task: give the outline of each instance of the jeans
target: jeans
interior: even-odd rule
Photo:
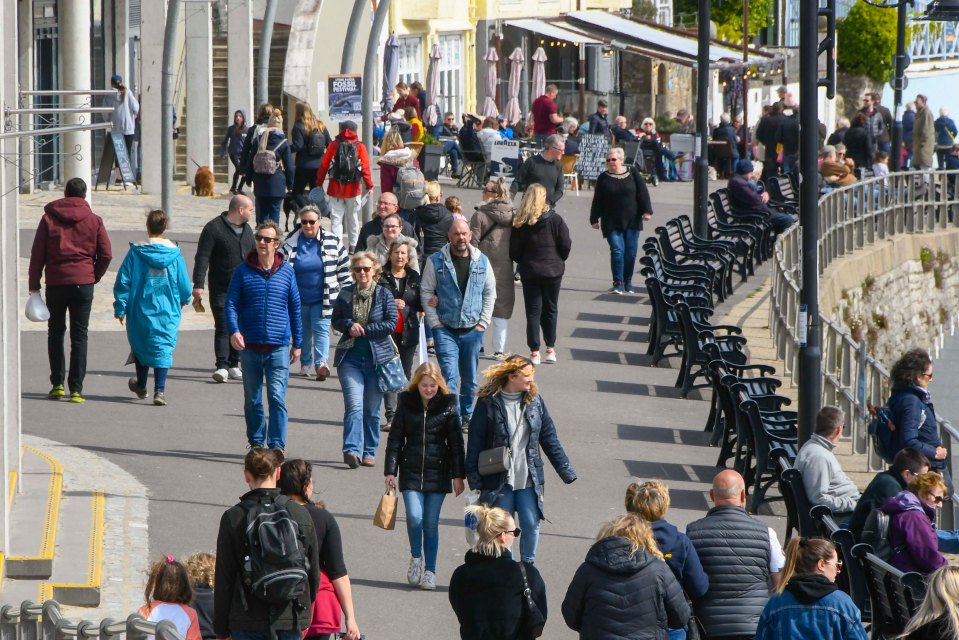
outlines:
[[[539,535],[540,523],[540,514],[537,495],[534,487],[514,491],[507,484],[493,506],[502,508],[509,513],[517,515],[517,523],[522,531],[519,541],[521,560],[530,563],[534,562]]]
[[[561,287],[561,277],[541,280],[532,280],[523,279],[522,284],[527,323],[527,343],[530,351],[538,351],[540,347],[540,329],[542,329],[542,336],[547,348],[555,347],[556,340],[558,313],[558,299]]]
[[[401,337],[395,334],[393,338],[398,347],[401,362],[407,378],[411,380],[413,359],[418,350],[418,344],[401,345]],[[390,422],[396,411],[398,397],[397,393],[390,392],[384,395],[384,399],[385,411],[387,422]]]
[[[668,640],[685,640],[687,636],[685,629],[668,629]]]
[[[380,436],[380,407],[383,395],[378,386],[372,354],[357,354],[355,347],[347,353],[337,369],[344,399],[344,418],[343,453],[349,453],[366,458],[375,458]]]
[[[259,224],[269,219],[279,224],[283,198],[255,196],[255,207],[256,223]]]
[[[301,362],[302,366],[319,365],[327,362],[330,342],[330,325],[332,320],[328,317],[324,318],[322,314],[324,305],[321,301],[316,303],[301,305],[302,327],[302,341]]]
[[[458,333],[445,327],[434,327],[433,332],[435,352],[443,375],[451,391],[458,390],[459,400],[459,415],[468,419],[471,415],[474,396],[478,387],[477,376],[479,361],[479,351],[482,345],[484,333],[475,329],[463,334]]]
[[[407,529],[412,557],[420,558],[425,545],[425,570],[435,573],[438,548],[438,530],[441,507],[445,498],[445,493],[404,490],[402,494],[406,512]]]
[[[798,155],[794,154],[790,154],[788,155],[784,155],[783,168],[783,173],[786,175],[790,175],[795,172],[798,172]]]
[[[48,322],[48,356],[50,367],[50,383],[55,386],[63,386],[65,377],[70,391],[81,393],[85,376],[87,361],[88,324],[92,306],[94,291],[94,284],[86,285],[47,285],[46,290],[46,301],[50,314]],[[67,376],[64,346],[64,339],[66,331],[66,315],[69,310],[70,318],[70,353],[69,376]]]
[[[341,239],[344,234],[344,225],[348,234],[348,246],[351,250],[355,248],[359,237],[360,227],[361,196],[350,198],[340,198],[328,196],[327,198],[331,209],[331,232]]]
[[[639,229],[617,230],[609,230],[606,240],[610,247],[610,263],[614,286],[618,285],[631,286],[632,277],[635,270],[635,263],[638,249]]]
[[[215,369],[224,369],[237,367],[239,363],[239,352],[232,347],[225,317],[226,292],[219,292],[215,293],[211,291],[209,301],[214,321],[214,339]]]
[[[795,223],[796,219],[789,214],[781,212],[774,212],[769,215],[770,224],[776,234],[781,234]]]
[[[286,449],[288,414],[285,402],[289,373],[289,348],[284,345],[264,353],[259,353],[247,348],[240,352],[240,359],[243,367],[244,405],[248,442],[252,445],[261,445],[265,443],[270,447]],[[267,384],[267,398],[269,406],[269,430],[264,414],[262,399],[262,389],[265,376]]]
[[[462,158],[458,143],[453,140],[442,141],[443,150],[450,160],[452,173],[458,175],[459,173],[459,165]]]
[[[167,368],[160,368],[154,367],[154,374],[155,379],[154,384],[154,389],[155,393],[161,393],[165,391],[166,381],[169,369]],[[140,363],[136,358],[134,362],[136,370],[137,386],[142,389],[145,389],[147,385],[149,372],[149,367]]]
[[[492,336],[491,339],[492,353],[506,353],[506,347],[508,327],[508,319],[495,317],[492,318],[491,329]]]

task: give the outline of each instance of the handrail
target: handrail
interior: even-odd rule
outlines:
[[[108,640],[120,636],[125,636],[127,640],[147,640],[151,636],[155,636],[156,640],[183,640],[174,623],[167,620],[156,622],[147,620],[138,613],[133,613],[124,621],[116,621],[110,618],[104,618],[99,624],[85,620],[74,622],[63,617],[59,603],[51,599],[41,604],[23,600],[19,608],[8,604],[0,607],[0,640],[89,640],[93,639]]]

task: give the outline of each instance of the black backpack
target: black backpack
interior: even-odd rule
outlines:
[[[904,547],[891,547],[889,540],[890,516],[877,507],[866,518],[860,538],[860,542],[871,545],[874,555],[889,563],[893,553],[902,551]]]
[[[326,142],[325,137],[319,129],[313,131],[308,135],[307,154],[312,157],[321,157],[324,155],[326,148]]]
[[[247,547],[243,568],[243,580],[247,588],[254,597],[269,604],[284,604],[297,601],[302,594],[308,591],[310,569],[306,542],[298,524],[288,509],[290,498],[278,495],[273,502],[261,502],[247,503],[245,535]]]
[[[362,176],[357,147],[358,142],[352,142],[344,140],[340,140],[330,166],[330,177],[338,182],[342,184],[349,184],[358,182]]]

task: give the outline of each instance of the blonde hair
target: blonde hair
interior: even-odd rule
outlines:
[[[473,552],[485,556],[498,557],[502,555],[503,545],[499,539],[500,535],[509,530],[509,524],[510,514],[501,508],[488,506],[483,504],[475,504],[466,507],[466,512],[474,517],[477,522],[476,530],[479,538],[472,548]]]
[[[492,178],[487,182],[490,182],[494,185],[493,188],[496,192],[493,197],[493,201],[497,201],[512,202],[512,194],[511,194],[504,178],[501,177],[497,178]]]
[[[623,537],[632,543],[630,558],[641,549],[660,560],[664,560],[664,556],[659,549],[650,525],[640,516],[634,513],[627,513],[616,518],[602,527],[597,537],[597,541],[610,537]]]
[[[933,490],[938,488],[947,493],[948,489],[941,475],[933,471],[915,476],[909,483],[907,489],[918,497],[929,496]]]
[[[381,157],[390,151],[404,147],[404,143],[400,132],[397,127],[391,127],[389,131],[384,136],[380,148]]]
[[[627,488],[625,499],[625,505],[627,512],[639,514],[650,523],[664,518],[670,506],[670,499],[668,487],[665,483],[658,480],[650,480],[641,484],[633,482]]]
[[[902,635],[897,638],[905,638],[922,626],[941,618],[945,618],[948,626],[946,640],[954,640],[959,639],[959,614],[957,614],[956,604],[959,600],[959,567],[946,565],[936,570],[928,577],[926,593],[917,612],[907,624]]]
[[[281,109],[275,107],[268,121],[268,127],[282,131],[283,129],[283,117]]]
[[[528,367],[536,367],[530,359],[521,355],[508,355],[504,360],[489,367],[484,372],[487,382],[477,391],[477,397],[481,398],[494,395],[500,392],[511,376],[515,375]],[[526,404],[531,403],[538,391],[535,382],[530,381],[530,387],[525,399]]]
[[[358,251],[352,255],[350,261],[350,268],[352,272],[358,262],[364,259],[368,260],[372,263],[373,269],[372,273],[374,283],[379,280],[382,270],[382,266],[378,257],[374,252],[368,251]]]
[[[461,201],[459,197],[455,196],[449,196],[445,201],[444,205],[449,211],[453,213],[457,213],[461,214],[462,210]]]
[[[775,593],[782,594],[791,578],[795,575],[817,574],[819,561],[827,562],[837,554],[835,546],[832,542],[821,538],[804,538],[795,535],[786,546],[785,555],[785,564]]]
[[[436,181],[427,181],[424,186],[424,195],[432,202],[442,194],[442,191],[440,183]]]
[[[197,552],[190,556],[185,563],[190,582],[194,585],[213,587],[215,583],[215,570],[216,558],[215,554],[207,552]]]
[[[541,184],[531,184],[526,190],[522,199],[521,203],[513,220],[513,227],[518,228],[525,225],[534,225],[545,212],[549,210],[549,204],[547,203],[546,190]]]
[[[307,135],[315,131],[323,132],[326,128],[322,121],[316,118],[309,104],[305,102],[298,102],[295,107],[294,112],[294,122],[302,122],[305,131]]]
[[[449,395],[449,389],[447,384],[438,365],[428,360],[421,365],[414,371],[407,389],[410,392],[418,392],[418,385],[424,376],[429,376],[435,381],[441,394],[445,395]]]

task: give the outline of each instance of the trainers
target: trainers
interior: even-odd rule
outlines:
[[[465,416],[461,418],[461,430],[464,434],[469,432],[470,420],[470,416]]]
[[[501,361],[501,362],[506,360],[507,358],[507,354],[503,352],[497,352],[492,355],[493,360]]]
[[[140,399],[145,399],[147,396],[147,390],[143,388],[137,386],[137,380],[134,376],[128,379],[128,386],[129,390],[133,393]]]
[[[48,393],[48,398],[55,400],[62,399],[65,395],[64,385],[54,385]]]
[[[422,578],[419,585],[422,590],[435,590],[436,586],[435,581],[435,576],[434,572],[428,570],[423,572]]]
[[[635,289],[630,284],[626,284],[623,289],[625,293],[629,294],[633,294],[635,293]]]
[[[545,363],[557,363],[557,357],[554,348],[547,348],[545,355]]]
[[[616,284],[607,291],[608,293],[616,295],[622,295],[624,292],[623,286],[619,284]]]
[[[408,583],[414,586],[420,584],[423,574],[422,569],[423,567],[421,558],[412,557],[411,559],[407,575]]]
[[[314,371],[312,365],[301,365],[299,372],[300,376],[308,378],[314,376]]]
[[[153,400],[153,404],[157,406],[166,406],[167,402],[166,401],[164,392],[157,391],[159,392],[155,392]]]
[[[316,369],[316,381],[325,381],[330,374],[330,370],[326,362],[321,362]]]
[[[215,371],[212,376],[213,380],[218,383],[224,383],[228,380],[229,374],[227,369],[220,368]]]
[[[242,380],[243,378],[242,369],[238,366],[228,368],[228,378],[232,380]]]
[[[83,403],[86,401],[79,392],[72,392],[70,396],[69,402],[78,404]]]
[[[541,356],[539,351],[532,351],[530,357],[531,362],[535,365],[541,364]]]

